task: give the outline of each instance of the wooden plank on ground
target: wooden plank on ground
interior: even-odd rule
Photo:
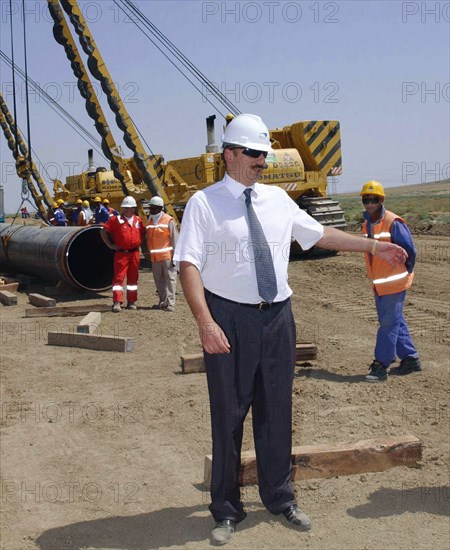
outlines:
[[[8,291],[13,293],[17,291],[19,286],[19,282],[13,282],[9,283],[5,282],[4,284],[0,285],[0,290],[3,291]]]
[[[293,447],[292,452],[292,479],[297,481],[318,478],[330,478],[341,475],[350,475],[371,472],[380,472],[396,466],[414,466],[422,457],[422,450],[421,441],[413,436],[407,435],[394,437],[383,437],[365,440],[354,443],[345,442],[341,443],[309,445]],[[241,452],[241,466],[239,478],[240,486],[257,484],[256,456],[254,451]],[[212,456],[208,454],[205,458],[204,471],[204,484],[209,487],[211,476]]]
[[[205,370],[203,354],[190,354],[181,356],[181,368],[183,373],[185,374],[205,372]],[[298,343],[296,346],[296,362],[316,359],[317,355],[317,345],[310,343]]]
[[[78,323],[77,328],[77,333],[87,334],[91,334],[95,332],[101,323],[101,312],[91,312],[87,315]]]
[[[48,332],[48,344],[50,345],[70,347],[90,349],[91,350],[125,352],[131,352],[134,350],[135,342],[134,338],[124,337],[120,337],[104,335],[86,334],[81,334],[74,332],[59,332]]]
[[[64,306],[33,308],[29,308],[25,309],[25,317],[52,317],[59,316],[63,317],[70,316],[76,316],[87,315],[90,311],[100,312],[111,311],[111,304],[100,304],[80,305],[68,306]]]
[[[0,290],[0,301],[2,304],[6,306],[17,305],[17,296],[11,292],[6,290]]]
[[[56,305],[56,301],[54,298],[50,298],[37,293],[31,293],[29,294],[28,295],[29,303],[34,306],[39,307],[55,307]]]

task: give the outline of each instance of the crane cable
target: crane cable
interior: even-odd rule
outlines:
[[[49,106],[53,110],[85,141],[93,148],[106,160],[106,158],[101,150],[101,143],[92,133],[83,126],[66,110],[58,103],[35,81],[29,76],[28,77],[29,84],[32,90],[36,92]],[[0,60],[4,61],[8,66],[12,67],[12,61],[0,48]],[[25,74],[19,66],[15,66],[15,70],[21,78],[25,80]]]
[[[27,125],[28,149],[28,158],[29,168],[30,174],[32,171],[31,143],[31,127],[30,120],[29,97],[28,75],[27,62],[27,44],[26,25],[25,4],[25,0],[22,0],[23,22],[23,29],[24,51],[25,92],[26,96],[26,103]]]
[[[170,39],[161,32],[139,9],[131,0],[120,0],[122,3],[127,5],[154,35],[164,46],[168,50],[192,73],[195,78],[211,92],[222,104],[226,108],[236,115],[240,113],[239,109],[197,68],[170,40]],[[202,91],[199,92],[207,99]],[[136,20],[132,16],[131,20]]]
[[[141,31],[170,62],[194,87],[213,107],[219,114],[225,118],[225,116],[210,100],[205,94],[183,71],[162,49],[154,40],[158,40],[171,54],[175,58],[229,111],[236,115],[240,113],[239,109],[184,55],[131,1],[132,0],[114,0],[114,2],[121,11],[127,15],[130,19]],[[153,35],[154,39],[148,35],[140,25],[142,25]],[[117,1],[120,1],[123,5],[119,5]],[[128,13],[123,6],[127,7]]]
[[[10,18],[10,32],[11,38],[12,68],[12,72],[13,94],[13,104],[14,120],[16,121],[15,132],[15,156],[18,156],[18,146],[17,123],[17,115],[16,94],[15,73],[14,50],[13,30],[12,17],[12,0],[9,0],[11,17]]]

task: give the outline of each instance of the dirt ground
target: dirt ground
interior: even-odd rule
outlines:
[[[201,352],[195,324],[180,292],[175,314],[150,309],[155,302],[155,289],[149,269],[141,271],[139,310],[102,314],[100,334],[135,337],[136,347],[132,353],[103,352],[47,346],[47,330],[72,330],[82,317],[29,319],[23,315],[28,305],[26,292],[44,292],[44,285],[33,285],[18,294],[18,306],[0,306],[2,327],[1,510],[1,550],[74,550],[83,549],[146,550],[160,548],[209,548],[212,520],[207,509],[209,496],[202,483],[204,456],[210,453],[209,409],[205,374],[181,374],[180,355]],[[318,347],[318,361],[297,365],[294,386],[293,445],[361,440],[384,435],[414,435],[423,441],[423,461],[415,468],[399,467],[384,472],[295,483],[300,505],[312,517],[313,528],[309,534],[290,530],[263,508],[255,486],[243,489],[248,514],[227,549],[380,549],[449,549],[449,295],[449,237],[417,235],[418,261],[414,288],[408,293],[406,315],[424,366],[424,372],[374,385],[361,381],[371,361],[377,322],[361,255],[345,253],[332,257],[291,261],[289,270],[299,341],[316,343]],[[57,298],[60,304],[110,303],[109,291],[96,296],[75,294]],[[253,449],[251,426],[247,425],[243,450]]]

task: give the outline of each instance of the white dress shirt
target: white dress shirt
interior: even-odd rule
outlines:
[[[175,250],[174,262],[184,261],[192,263],[200,272],[204,287],[214,294],[241,303],[258,303],[262,301],[258,291],[253,251],[249,231],[244,191],[247,187],[236,181],[226,174],[223,180],[194,194],[188,202],[183,216],[179,239]],[[288,285],[288,264],[292,236],[297,240],[303,249],[310,249],[323,235],[324,227],[302,210],[298,206],[280,187],[257,183],[252,186],[252,205],[261,224],[272,254],[277,281],[278,293],[274,301],[283,301],[291,295],[292,291]]]

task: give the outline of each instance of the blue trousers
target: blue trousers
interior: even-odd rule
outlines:
[[[403,313],[406,291],[382,296],[375,295],[375,301],[379,323],[379,327],[376,340],[375,353],[375,359],[379,360],[386,368],[395,361],[397,356],[401,360],[409,356],[414,357],[419,357],[413,342],[405,319]]]

